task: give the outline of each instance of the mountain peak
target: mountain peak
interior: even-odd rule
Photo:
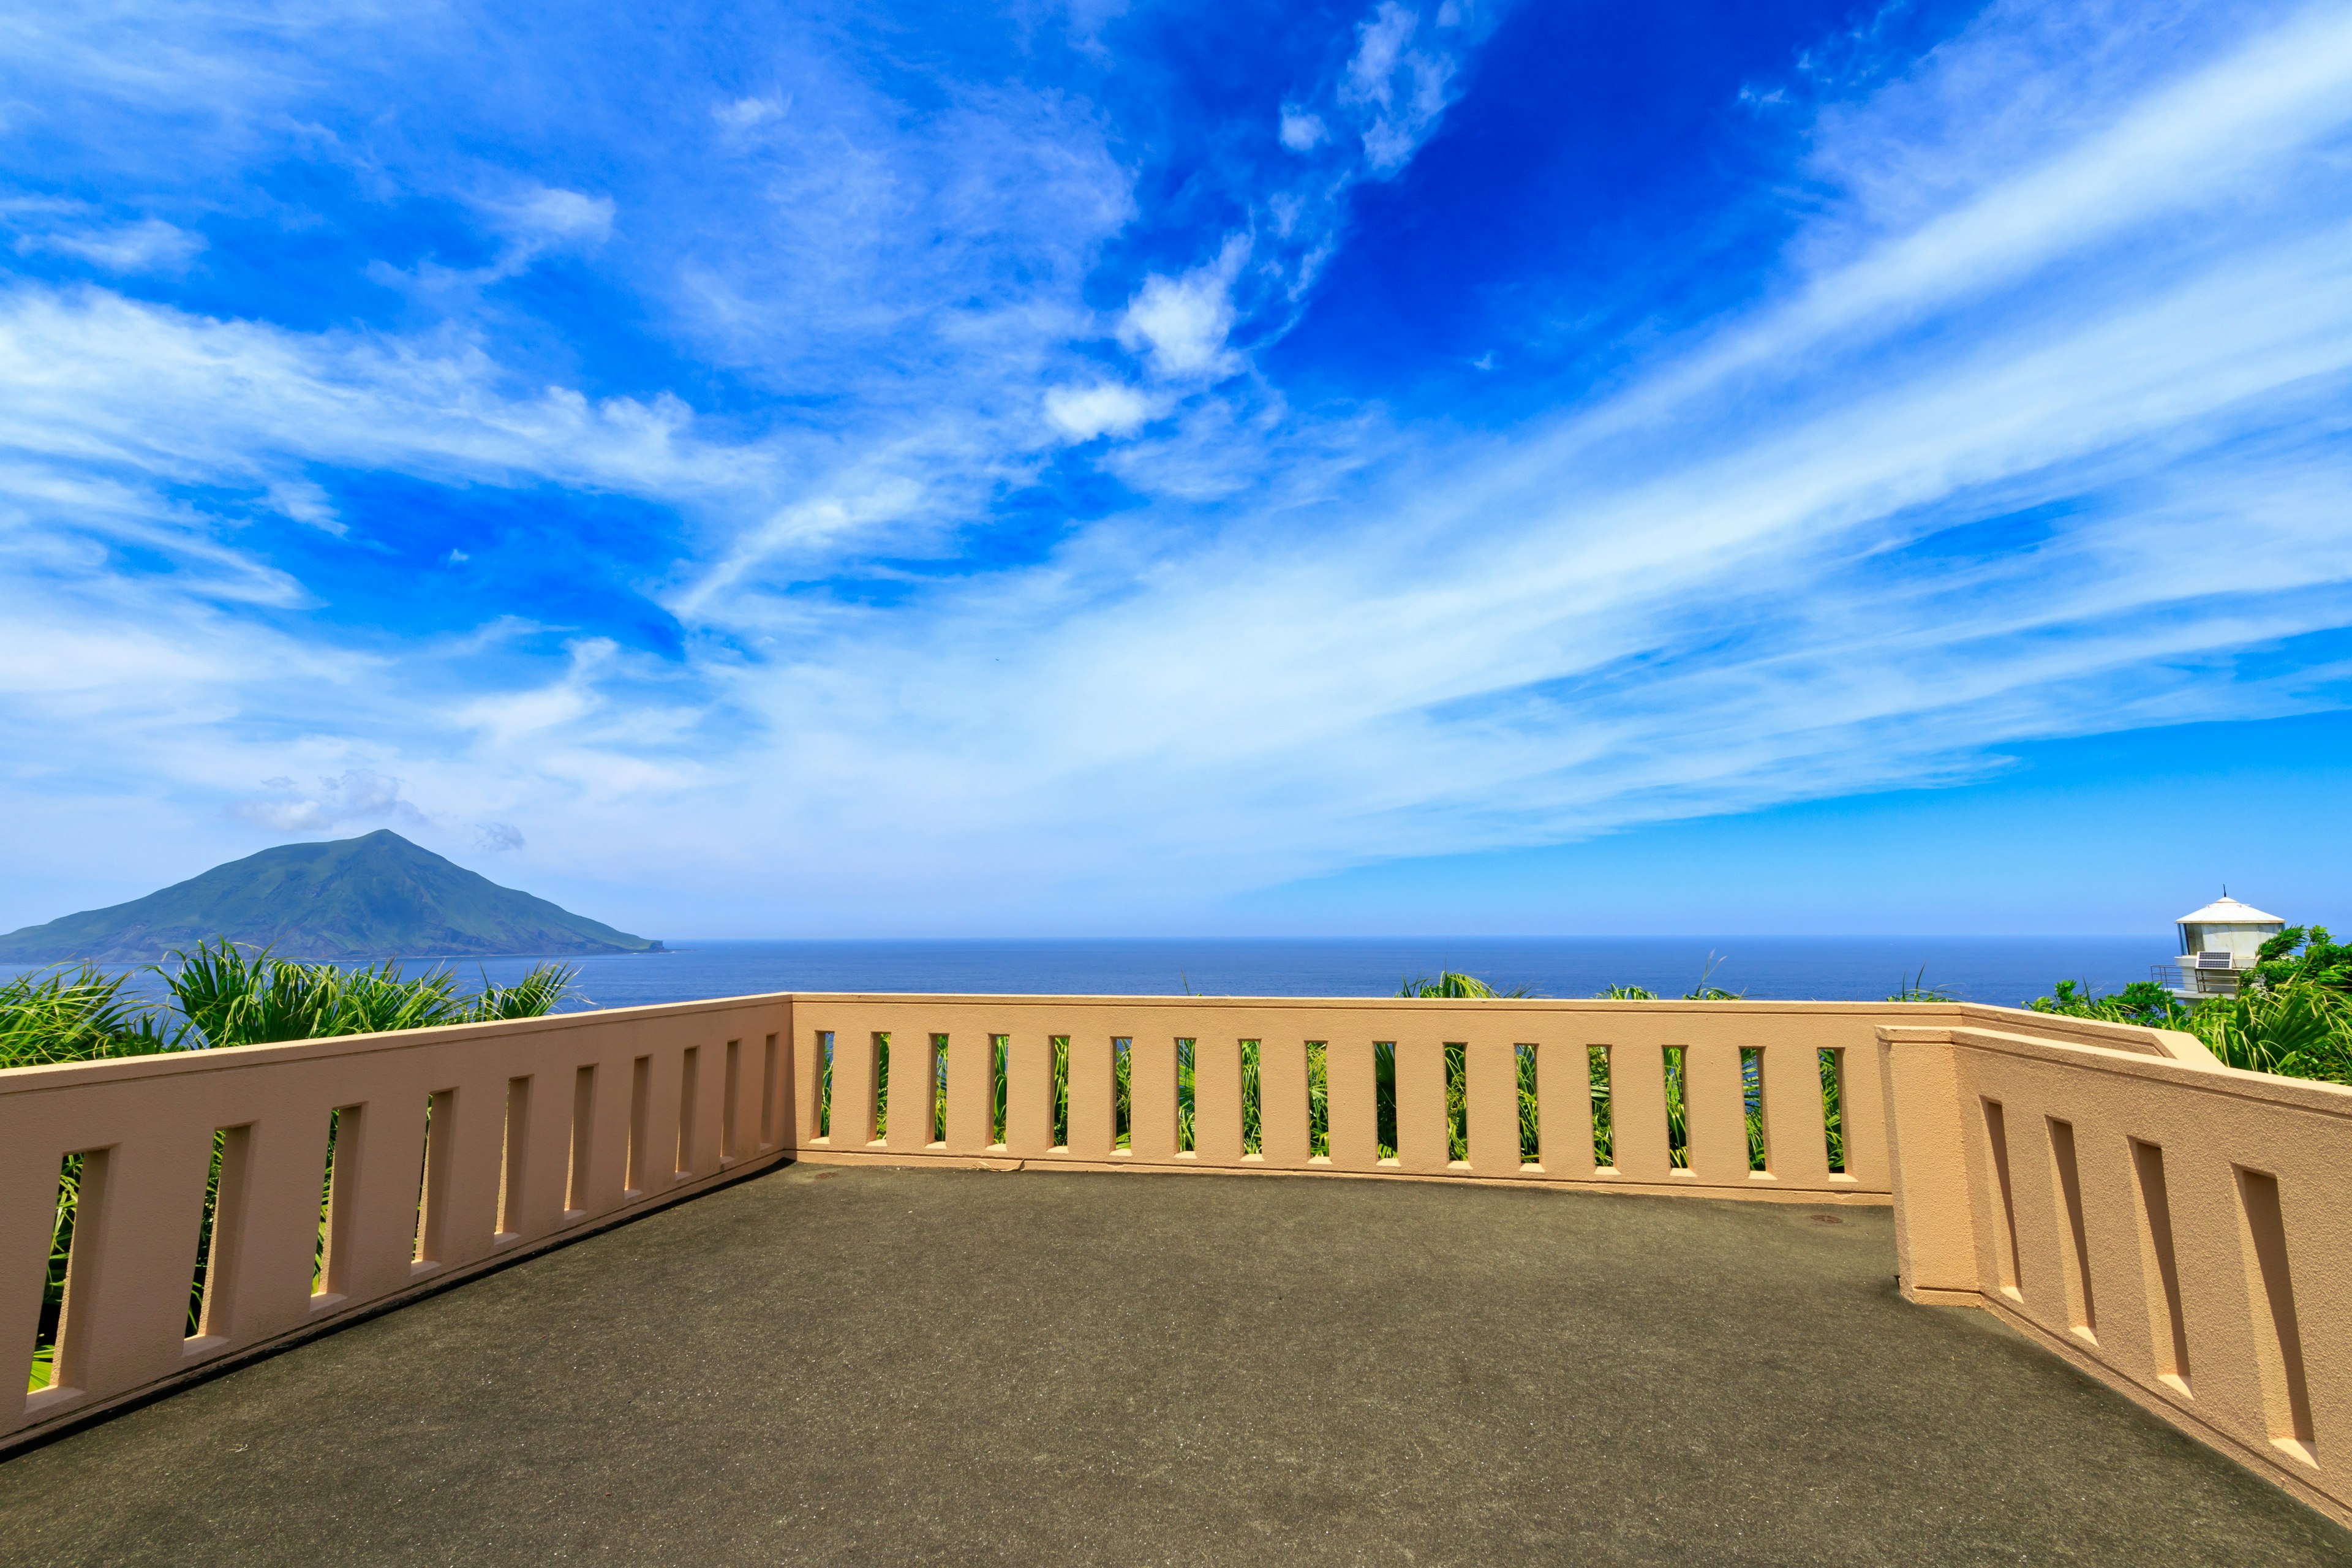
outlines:
[[[0,962],[40,963],[88,961],[109,964],[153,961],[217,936],[292,957],[343,959],[576,955],[657,951],[661,945],[578,915],[532,895],[499,886],[385,828],[351,838],[275,846],[127,903],[79,913],[0,936]]]

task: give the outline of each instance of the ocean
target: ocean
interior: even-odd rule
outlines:
[[[2084,982],[2095,992],[2116,991],[2173,956],[2163,938],[1732,937],[1707,938],[1019,939],[728,941],[679,942],[667,953],[578,958],[578,991],[565,1010],[635,1005],[791,990],[1093,994],[1361,996],[1395,994],[1406,978],[1454,969],[1543,997],[1589,997],[1610,984],[1636,984],[1675,997],[1706,981],[1757,999],[1882,1000],[1906,983],[1922,983],[1967,1000],[2015,1005],[2044,994],[2061,978]],[[534,960],[450,961],[468,991],[483,977],[503,984],[521,976]],[[131,989],[159,994],[152,975],[139,974]],[[22,966],[0,966],[0,980],[26,972]]]
[[[1921,982],[1967,1000],[2014,1005],[2047,993],[2059,979],[2081,980],[2099,993],[2119,989],[2173,955],[2163,938],[1969,938],[1966,937],[1469,938],[1351,939],[891,940],[679,942],[669,953],[579,959],[579,1005],[618,1006],[790,990],[1096,994],[1354,996],[1395,994],[1403,980],[1452,968],[1543,997],[1587,997],[1612,984],[1634,984],[1675,997],[1706,982],[1759,999],[1882,1000],[1906,983]],[[527,959],[459,964],[463,975],[509,983],[530,965]]]

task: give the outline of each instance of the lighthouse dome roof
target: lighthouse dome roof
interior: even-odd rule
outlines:
[[[2179,918],[2175,923],[2180,925],[2230,925],[2267,924],[2283,927],[2285,922],[2281,917],[2266,913],[2225,895],[2216,901]]]

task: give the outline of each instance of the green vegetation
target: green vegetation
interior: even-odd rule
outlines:
[[[2325,927],[2289,927],[2263,945],[2237,995],[2210,997],[2189,1006],[2153,982],[2137,982],[2109,996],[2095,996],[2076,982],[2063,981],[2029,1005],[2034,1011],[2181,1030],[2200,1039],[2226,1066],[2284,1076],[2352,1085],[2352,947],[2336,944]]]
[[[2352,993],[2352,944],[2337,944],[2325,927],[2289,927],[2266,942],[2259,951],[2252,976],[2257,983],[2273,987],[2306,983],[2340,993]]]
[[[576,972],[567,965],[540,964],[512,987],[484,984],[477,995],[459,995],[456,973],[443,967],[410,977],[396,962],[350,970],[247,952],[224,938],[176,954],[177,967],[155,966],[173,1001],[169,1010],[123,994],[128,973],[104,974],[89,965],[23,976],[0,985],[0,1067],[17,1068],[541,1016],[571,992]],[[81,1177],[81,1156],[76,1153],[61,1163],[47,1274],[28,1387],[44,1388],[50,1381]],[[196,1332],[226,1135],[216,1133],[195,1258],[187,1332]],[[335,1125],[331,1118],[321,1192],[321,1230],[313,1262],[323,1257],[326,1174],[331,1169]]]
[[[128,903],[75,914],[0,936],[0,962],[42,964],[85,962],[110,965],[162,962],[170,952],[215,938],[296,956],[352,961],[401,953],[422,956],[568,955],[653,951],[661,945],[567,911],[550,901],[498,885],[390,832],[382,830],[349,840],[277,846]]]
[[[1927,985],[1925,981],[1925,965],[1916,974],[1899,981],[1897,991],[1888,995],[1886,1001],[1914,1003],[1952,1002],[1960,1000],[1957,994],[1944,987]]]
[[[1745,994],[1733,992],[1711,984],[1711,976],[1723,961],[1711,953],[1696,985],[1679,999],[1688,1001],[1735,1001],[1743,999]],[[1654,1001],[1662,999],[1658,993],[1640,985],[1611,984],[1596,994],[1596,999],[1624,1001]],[[1509,994],[1515,995],[1526,994],[1525,990]]]
[[[153,965],[173,1001],[168,1009],[123,994],[131,973],[106,974],[90,965],[48,970],[0,984],[0,1068],[18,1068],[194,1049],[326,1037],[545,1015],[571,992],[578,972],[569,964],[540,963],[511,987],[483,984],[477,994],[460,994],[457,973],[444,966],[409,976],[397,961],[350,969],[247,951],[224,938],[173,954],[176,966]]]
[[[73,971],[59,970],[22,976],[0,984],[0,1068],[17,1068],[145,1054],[173,1048],[176,1039],[164,1034],[152,1006],[121,994],[128,974],[107,975],[88,965]]]
[[[1419,978],[1405,980],[1397,994],[1406,998],[1517,999],[1528,997],[1530,993],[1524,985],[1507,992],[1498,992],[1485,981],[1466,973],[1444,970],[1435,979]]]
[[[545,1015],[572,989],[577,972],[572,965],[540,963],[513,986],[499,987],[486,982],[472,997],[458,994],[457,973],[444,966],[408,977],[397,961],[353,968],[279,959],[264,952],[248,954],[226,940],[199,945],[175,970],[161,970],[189,1027],[210,1047],[384,1032]]]

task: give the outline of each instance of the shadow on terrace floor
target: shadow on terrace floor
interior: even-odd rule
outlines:
[[[796,1167],[649,1217],[251,1366],[0,1465],[0,1559],[12,1563],[2346,1563],[2352,1537],[1973,1312],[1903,1304],[1886,1211],[1803,1207],[1336,1181]]]

